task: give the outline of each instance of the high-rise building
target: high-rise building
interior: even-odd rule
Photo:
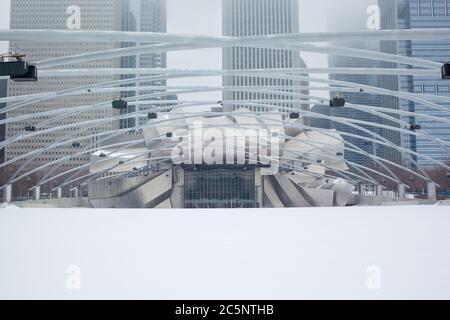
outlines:
[[[357,136],[344,135],[344,140],[371,154],[384,157],[383,148],[360,138],[361,137],[371,138],[371,135],[358,129],[336,121],[330,121],[331,128]],[[329,59],[329,66],[336,68],[375,68],[380,67],[380,62],[367,59],[337,56],[331,56]],[[331,96],[341,95],[348,103],[359,105],[363,105],[380,107],[382,104],[382,97],[378,95],[358,92],[348,92],[332,91]],[[382,119],[372,114],[352,108],[330,108],[330,115],[336,117],[341,117],[344,119],[354,119],[374,123],[383,123]],[[377,87],[379,83],[379,76],[375,75],[362,75],[341,74],[337,75],[330,75],[330,79]],[[374,165],[372,159],[359,153],[351,152],[345,152],[345,159],[361,165],[370,166]],[[369,46],[359,43],[348,43],[343,46],[364,49],[370,49]],[[371,126],[360,125],[361,127],[377,134],[382,134],[382,130],[378,128]]]
[[[67,21],[70,16],[67,11],[74,3],[69,0],[47,0],[41,1],[11,0],[10,29],[38,29],[67,30]],[[112,49],[118,46],[113,43],[101,42],[97,43],[85,42],[11,41],[9,48],[13,51],[17,50],[25,54],[28,61],[38,61],[92,51]],[[120,21],[118,17],[120,1],[108,0],[91,1],[87,0],[76,1],[80,12],[81,22],[80,26],[82,30],[118,30],[120,26]],[[115,78],[107,74],[103,74],[89,77],[41,78],[36,82],[26,83],[8,82],[8,96],[12,96],[43,92],[53,92],[85,85],[113,80]],[[7,113],[7,118],[13,118],[18,116],[64,108],[92,105],[113,98],[108,95],[81,95],[67,98],[54,99],[35,103]],[[10,160],[28,152],[44,147],[64,136],[74,129],[70,128],[56,131],[31,138],[25,139],[10,145],[6,149],[6,159]],[[56,122],[51,123],[43,129],[94,119],[110,117],[113,113],[112,109],[99,109],[68,117]],[[68,145],[43,153],[33,161],[32,166],[36,167],[48,162],[56,160],[75,151]],[[47,118],[36,118],[30,121],[21,121],[8,124],[6,130],[7,140],[23,133],[26,126],[35,126]],[[103,59],[95,61],[71,66],[67,68],[106,68],[119,67],[118,61],[109,59]],[[64,164],[64,169],[79,166],[89,162],[89,155],[84,155],[71,160]],[[110,130],[114,124],[108,123],[86,131],[79,135],[81,138],[94,132]],[[81,144],[90,142],[85,140]]]
[[[68,30],[72,13],[79,13],[81,30],[114,30],[165,31],[166,15],[164,0],[132,0],[128,1],[116,0],[77,0],[75,7],[72,0],[44,0],[40,1],[18,0],[11,0],[11,14],[10,25],[11,29],[37,29]],[[89,52],[106,50],[121,47],[121,43],[97,42],[87,42],[11,41],[10,50],[17,50],[25,54],[28,61],[37,61]],[[87,77],[40,78],[37,82],[27,83],[8,82],[8,96],[12,96],[43,92],[51,92],[119,79],[121,78],[105,73]],[[92,105],[114,99],[112,94],[90,95],[80,95],[37,102],[22,108],[7,113],[8,118],[57,109]],[[6,147],[6,160],[10,160],[29,152],[48,145],[78,128],[74,127],[55,131],[19,141]],[[59,67],[62,68],[107,68],[140,66],[144,67],[161,66],[165,65],[165,56],[153,54],[143,56],[134,64],[129,62],[137,58],[131,57],[124,59],[102,59],[74,65]],[[38,130],[71,124],[94,119],[108,118],[117,114],[117,110],[98,108],[49,123]],[[73,146],[66,145],[41,154],[29,165],[36,167],[75,152]],[[35,126],[49,118],[36,118],[32,120],[9,123],[6,128],[6,138],[10,139],[23,133],[26,126]],[[93,142],[82,137],[117,128],[120,123],[105,123],[77,134],[80,139],[81,146]],[[62,169],[65,170],[83,165],[90,161],[90,154],[73,158],[62,165]],[[156,18],[159,14],[164,16]]]
[[[122,31],[153,32],[165,33],[167,30],[167,5],[166,0],[123,0],[122,15]],[[153,53],[137,56],[129,56],[121,58],[121,67],[126,68],[165,68],[167,64],[166,53]],[[121,121],[121,128],[130,128],[143,123],[144,119],[131,118]],[[124,86],[164,86],[167,81],[160,80],[158,81],[126,85]],[[122,96],[129,97],[139,95],[152,93],[151,91],[141,90],[130,92]],[[132,113],[136,111],[136,106],[130,103],[126,112]],[[122,46],[127,47],[137,45],[134,43],[123,43]],[[149,107],[139,104],[139,110],[144,110]],[[130,78],[135,76],[128,76],[125,75],[121,78]]]
[[[450,0],[379,0],[379,4],[382,11],[382,27],[388,29],[450,28]],[[387,42],[390,53],[397,53],[401,55],[435,61],[441,63],[449,60],[450,42],[446,41],[401,41],[397,42]],[[401,76],[403,77],[391,77],[391,84],[403,91],[446,96],[450,97],[450,87],[447,81],[441,80],[437,77]],[[441,146],[426,139],[416,137],[412,135],[402,134],[401,140],[404,147],[441,161],[448,162],[450,158],[448,154]],[[438,139],[449,141],[450,137],[450,129],[447,124],[410,117],[403,117],[403,120],[411,124],[417,123],[422,127],[422,131]],[[443,118],[450,118],[448,114],[443,112],[434,110],[425,105],[401,99],[397,104],[401,110],[409,111],[431,115]],[[416,160],[421,168],[432,168],[435,163],[420,157]],[[406,165],[413,166],[408,155],[402,160]],[[445,107],[450,108],[450,103],[440,103]]]
[[[274,34],[299,33],[299,7],[298,0],[222,0],[222,32],[224,36],[253,36]],[[305,64],[298,51],[245,47],[232,47],[223,50],[223,70],[265,69],[288,68],[303,68]],[[270,86],[305,86],[308,82],[287,80],[265,77],[233,76],[224,76],[223,81],[224,86],[253,86],[257,87]],[[240,91],[224,91],[224,100],[253,100],[278,99],[282,100],[299,99],[281,94],[271,94]],[[289,104],[280,103],[279,106],[285,106],[308,109],[309,105]],[[265,107],[250,107],[251,111],[266,111]],[[290,90],[288,91],[308,94],[308,90]],[[242,107],[234,104],[233,109]]]
[[[326,129],[331,129],[331,122],[329,119],[321,118],[313,118],[309,120],[309,126],[313,128]],[[311,109],[312,112],[322,115],[326,116],[330,116],[330,108],[326,105],[314,105]]]
[[[394,148],[373,143],[360,137],[370,138],[371,135],[356,128],[332,121],[330,126],[350,135],[343,135],[345,140],[368,153],[399,164],[401,160],[400,153]],[[335,12],[328,18],[329,29],[335,31],[367,30],[367,23],[366,8],[374,3],[366,0],[359,2],[356,9],[362,14],[343,21],[342,17],[346,9],[341,12]],[[378,107],[398,109],[398,101],[392,97],[361,92],[342,92],[335,90],[330,95],[341,95],[348,103]],[[377,87],[381,87],[396,91],[396,78],[388,76],[368,75],[338,74],[340,75],[330,75],[330,79]],[[395,65],[376,60],[333,55],[329,59],[329,67],[352,68],[395,68]],[[382,125],[388,125],[398,129],[398,124],[372,114],[350,108],[330,108],[330,115],[369,122]],[[375,42],[332,43],[339,47],[347,47],[366,50],[394,53],[392,49],[392,43],[386,42],[379,43]],[[359,125],[363,128],[381,136],[397,145],[401,145],[400,136],[397,131],[371,126]],[[376,166],[373,160],[361,153],[351,152],[346,152],[345,157],[350,161],[367,166]],[[382,13],[385,15],[391,12],[387,7],[388,13]],[[384,18],[382,23],[386,23]]]
[[[7,92],[7,81],[5,80],[0,80],[0,98],[6,97]],[[5,139],[5,125],[0,125],[0,142],[4,141]],[[0,163],[4,163],[4,157],[5,153],[3,148],[1,151],[0,149]],[[0,120],[4,120],[5,118],[5,114],[1,112],[0,116]],[[0,110],[6,106],[6,103],[0,103]]]
[[[398,15],[396,1],[388,0],[380,0],[380,18],[380,25],[381,29],[395,29],[396,16]],[[387,75],[381,75],[379,78],[379,87],[382,88],[394,91],[399,91],[399,82],[397,76]],[[400,164],[404,162],[401,154],[397,149],[387,147],[383,148],[384,158]],[[394,96],[383,95],[381,98],[381,104],[384,108],[388,108],[396,110],[400,110],[400,100]],[[382,136],[399,146],[403,146],[400,132],[398,131],[386,129],[381,129]],[[396,41],[380,41],[380,51],[384,53],[393,54],[398,54],[397,45]],[[399,68],[398,64],[391,62],[381,61],[380,66],[382,68]],[[400,127],[398,123],[384,119],[382,119],[384,125],[390,126],[396,128]],[[400,119],[400,116],[393,114],[389,115],[394,118]]]

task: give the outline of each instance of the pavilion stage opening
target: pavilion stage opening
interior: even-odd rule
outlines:
[[[255,172],[255,167],[233,166],[229,167],[225,166],[190,166],[184,168],[184,208],[254,208],[258,206],[256,199]]]

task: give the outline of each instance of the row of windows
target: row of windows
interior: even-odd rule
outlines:
[[[430,93],[437,94],[450,93],[450,85],[437,85],[439,84],[430,85],[422,84],[418,87],[421,89],[419,89],[421,93]]]
[[[411,8],[417,13],[417,16],[450,16],[450,0],[414,0],[411,4]]]
[[[263,34],[272,34],[296,32],[297,26],[294,25],[295,17],[295,4],[290,0],[230,0],[226,2],[230,7],[227,14],[231,15],[231,28],[232,35],[237,36]],[[271,23],[266,22],[271,21]]]
[[[255,173],[255,169],[241,170],[222,169],[204,170],[200,168],[199,170],[184,170],[185,183],[184,190],[184,206],[187,208],[208,208],[217,207],[225,208],[256,207]]]

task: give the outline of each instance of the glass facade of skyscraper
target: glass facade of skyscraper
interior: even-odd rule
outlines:
[[[248,36],[293,33],[299,32],[299,5],[298,0],[222,0],[222,32],[224,36]],[[244,47],[233,47],[223,49],[223,70],[263,69],[292,68],[300,68],[306,66],[298,51]],[[224,86],[254,86],[258,88],[265,86],[306,86],[307,82],[264,77],[232,76],[226,76],[223,80]],[[283,95],[281,90],[276,94],[252,92],[241,90],[224,92],[224,100],[252,100],[277,99],[281,100],[298,99],[288,95]],[[302,105],[295,103],[281,104],[277,105],[297,108],[308,109],[309,105]],[[255,112],[268,111],[265,107],[252,107],[247,107]],[[307,94],[309,90],[289,90],[287,91]],[[235,104],[234,109],[241,107]]]
[[[387,145],[375,143],[369,139],[372,135],[359,129],[334,121],[330,121],[331,127],[344,132],[343,137],[351,149],[355,146],[372,155],[397,163],[401,163],[401,156],[397,150]],[[352,92],[341,92],[337,88],[331,92],[331,96],[340,95],[350,104],[398,109],[398,101],[394,98],[387,96],[365,92],[360,92],[356,90]],[[380,87],[393,90],[398,81],[397,77],[367,74],[331,74],[330,79],[337,80],[374,87]],[[329,67],[334,68],[393,68],[397,66],[374,59],[368,59],[334,55],[330,55],[329,60]],[[372,113],[368,113],[354,108],[330,108],[330,115],[346,119],[370,122],[376,125],[386,125],[398,127],[395,122],[382,118]],[[329,17],[328,26],[334,31],[351,31],[368,29],[366,19],[354,17],[348,21],[342,21],[342,14],[335,14]],[[372,41],[355,41],[353,42],[336,42],[331,45],[338,47],[348,47],[362,50],[392,52],[391,43],[385,42],[380,43]],[[366,130],[371,131],[396,145],[400,145],[400,135],[395,131],[370,125],[356,124]],[[345,156],[347,160],[358,164],[377,168],[378,164],[370,157],[360,152],[353,152],[347,149]],[[373,3],[366,1],[359,5],[359,10],[364,10]],[[394,51],[396,51],[396,43],[394,43]]]
[[[386,25],[386,29],[407,29],[450,28],[450,0],[396,0],[396,15],[393,23]],[[450,42],[440,41],[398,41],[398,53],[402,55],[431,60],[441,63],[450,60]],[[400,77],[399,82],[400,90],[423,94],[435,94],[450,97],[450,88],[448,80],[441,80],[437,77]],[[449,154],[439,145],[424,138],[402,134],[402,146],[419,153],[445,162],[450,160]],[[449,141],[450,133],[450,127],[446,124],[419,118],[407,118],[403,120],[412,123],[417,123],[421,125],[422,131],[438,139]],[[432,107],[415,102],[400,100],[400,109],[431,115],[441,118],[450,118],[448,114],[438,110],[433,110]],[[417,161],[420,167],[430,168],[434,166],[433,162],[418,156]],[[405,156],[404,164],[412,166],[409,156]],[[393,5],[384,0],[380,1],[380,6]],[[450,109],[450,103],[444,103],[439,104]]]
[[[450,0],[378,0],[381,11],[381,28],[386,29],[407,29],[450,28]],[[330,78],[351,82],[380,87],[394,91],[398,90],[423,94],[436,94],[446,96],[450,96],[448,81],[435,77],[402,76],[338,75]],[[450,60],[450,42],[424,41],[381,41],[379,48],[377,44],[338,44],[342,46],[347,46],[384,52],[435,61],[441,63]],[[352,93],[341,94],[347,101],[352,103],[414,112],[449,118],[448,114],[420,103],[388,96],[379,96],[370,94]],[[410,134],[400,133],[394,130],[367,128],[390,141],[407,149],[445,162],[450,160],[448,153],[438,144],[424,138]],[[406,153],[401,154],[393,148],[374,145],[355,138],[345,137],[346,141],[354,144],[368,152],[389,160],[413,167],[416,160],[420,167],[429,168],[436,164],[426,158],[412,156]],[[331,67],[376,68],[412,68],[409,66],[399,66],[393,63],[343,57],[331,57],[329,63]],[[409,124],[419,124],[422,128],[421,132],[431,135],[437,139],[448,140],[450,135],[450,129],[446,124],[420,118],[406,117],[397,117]],[[346,117],[361,120],[374,122],[399,128],[400,124],[361,112],[350,109],[332,109],[331,115]],[[371,160],[363,155],[347,152],[346,159],[369,166]],[[353,134],[368,136],[355,129],[341,124],[332,123],[335,128]],[[439,103],[445,107],[450,107],[450,103]],[[331,94],[340,93],[336,91]]]
[[[166,0],[122,0],[122,31],[155,32],[163,33],[167,31],[167,7]],[[121,57],[121,68],[166,68],[166,53],[153,53],[136,56]],[[139,121],[135,118],[121,120],[120,128],[131,128],[144,123],[145,119]],[[123,86],[133,87],[138,85],[143,86],[164,86],[167,81],[155,81],[151,82],[147,82],[136,84],[134,83]],[[149,94],[153,91],[143,90],[137,90],[128,92],[123,94],[124,97],[130,97],[138,95]],[[131,113],[136,111],[136,106],[130,102],[127,110],[121,112],[126,112]],[[128,47],[136,45],[135,43],[124,42],[121,47]],[[140,105],[139,108],[141,110],[150,108],[148,106]],[[122,75],[123,79],[135,77],[135,76]],[[154,99],[159,101],[159,97]]]
[[[343,134],[343,138],[348,142],[371,154],[382,156],[383,149],[379,146],[359,137],[366,137],[370,139],[371,135],[353,127],[334,121],[330,121],[330,127],[345,133],[358,136],[358,138]],[[382,97],[378,95],[358,92],[341,92],[337,90],[330,93],[332,96],[339,95],[343,97],[347,102],[357,105],[378,106],[382,106]],[[329,60],[330,67],[345,68],[375,68],[380,67],[380,62],[372,60],[337,56],[332,56]],[[330,108],[330,116],[346,118],[350,120],[353,119],[375,123],[383,123],[380,118],[372,114],[350,108]],[[330,75],[330,79],[378,87],[379,80],[379,76],[375,75],[344,75]],[[345,158],[350,161],[361,165],[372,166],[374,161],[360,153],[349,151],[345,153]],[[377,134],[382,134],[382,130],[373,126],[357,125]],[[355,43],[344,45],[351,47],[362,49],[372,49],[365,45]]]

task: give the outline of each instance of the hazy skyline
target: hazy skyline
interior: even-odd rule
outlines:
[[[299,0],[300,32],[339,31],[353,29],[363,29],[367,18],[366,9],[370,4],[377,4],[377,0]],[[213,35],[221,35],[222,31],[221,17],[221,0],[167,0],[168,16],[168,33],[183,33]],[[209,49],[205,50],[168,52],[168,68],[193,69],[222,69],[221,49]],[[167,85],[198,85],[221,86],[221,77],[210,78],[204,78],[169,80]],[[313,67],[327,67],[328,63],[325,55],[301,53],[308,66]],[[0,17],[0,29],[9,29],[9,0],[3,0],[1,4]],[[220,99],[220,93],[201,94],[183,95],[182,97],[188,99]],[[3,41],[0,45],[1,52],[7,52],[8,44]]]
[[[367,17],[366,10],[369,5],[378,3],[378,0],[299,0],[300,32],[318,32],[339,30],[364,29]],[[186,33],[212,35],[222,35],[222,29],[221,0],[168,0],[168,33]],[[168,68],[217,69],[222,69],[221,49],[208,49],[210,50],[174,52],[168,53]],[[221,78],[205,78],[170,80],[168,84],[177,85],[200,85],[221,86]],[[328,67],[327,55],[301,53],[308,67]],[[182,97],[213,99],[220,98],[220,94],[213,93],[185,95]],[[312,92],[312,94],[323,95],[323,92]]]

